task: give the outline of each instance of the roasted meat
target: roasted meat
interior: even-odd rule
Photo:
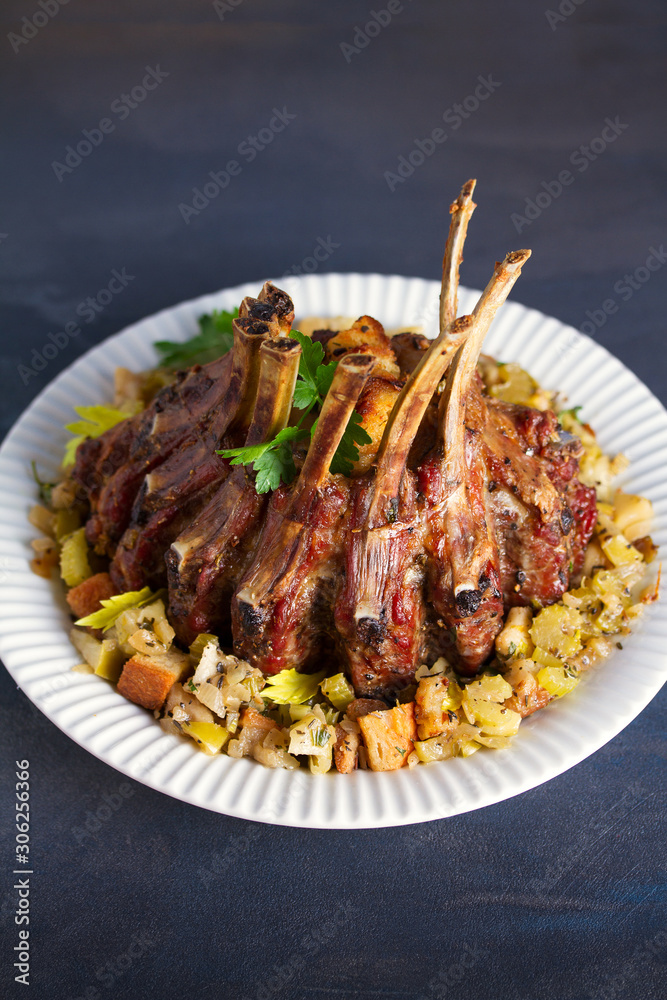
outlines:
[[[201,632],[214,632],[239,655],[269,674],[293,667],[306,671],[343,663],[359,698],[382,698],[411,683],[418,665],[442,655],[463,675],[473,676],[489,659],[507,607],[525,604],[547,605],[559,599],[580,567],[596,518],[595,493],[578,480],[579,442],[562,432],[554,414],[489,397],[476,370],[483,339],[531,253],[516,250],[499,263],[472,314],[457,318],[458,275],[475,185],[470,180],[451,207],[451,224],[444,257],[438,336],[433,342],[411,332],[388,338],[378,320],[363,315],[347,331],[318,331],[316,338],[337,367],[308,444],[294,444],[295,480],[260,495],[251,466],[232,465],[216,451],[265,443],[296,419],[292,399],[302,346],[289,336],[295,311],[287,294],[267,283],[257,299],[245,298],[234,326],[234,349],[220,360],[181,373],[143,412],[79,447],[74,477],[87,493],[91,512],[85,533],[98,552],[110,556],[111,585],[120,591],[148,585],[168,587],[170,616],[180,642],[187,645]],[[354,410],[369,436],[350,476],[330,473],[330,464]]]

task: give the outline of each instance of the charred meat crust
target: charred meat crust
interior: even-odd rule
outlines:
[[[297,479],[267,495],[257,495],[252,469],[231,466],[215,449],[269,441],[288,422],[300,348],[289,336],[295,312],[289,295],[267,283],[256,298],[243,299],[230,355],[180,374],[145,410],[78,448],[74,477],[87,494],[91,511],[85,533],[96,550],[111,557],[109,588],[138,589],[146,583],[168,586],[171,618],[181,643],[189,643],[198,632],[212,632],[269,675],[290,667],[306,670],[344,664],[360,700],[387,696],[411,683],[418,665],[443,653],[461,673],[472,675],[489,659],[506,607],[538,601],[544,605],[558,600],[579,568],[596,519],[595,492],[578,481],[578,442],[561,438],[554,415],[488,398],[475,369],[485,333],[530,253],[514,251],[499,264],[472,315],[456,319],[457,284],[463,239],[472,210],[474,182],[468,182],[455,202],[443,267],[439,338],[432,342],[410,332],[389,339],[378,321],[362,315],[348,331],[317,331],[314,336],[339,365],[305,455],[297,455]],[[373,442],[363,447],[352,478],[329,474],[332,456],[355,408]]]

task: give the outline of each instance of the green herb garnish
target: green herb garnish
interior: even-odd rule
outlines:
[[[216,452],[224,457],[232,459],[231,465],[247,465],[252,464],[256,474],[255,488],[257,493],[262,494],[277,489],[281,482],[289,484],[294,480],[296,473],[290,442],[306,437],[309,432],[299,426],[283,428],[271,441],[256,445],[222,450]]]
[[[216,454],[232,459],[232,465],[252,465],[257,475],[255,487],[259,494],[274,490],[283,482],[290,485],[296,475],[291,443],[307,436],[308,432],[302,425],[308,414],[315,408],[321,408],[331,385],[338,362],[323,364],[324,350],[321,344],[313,341],[298,331],[292,330],[289,336],[298,341],[302,349],[297,380],[293,397],[293,407],[305,411],[296,426],[283,428],[271,441],[258,445],[219,450]],[[362,418],[356,411],[351,414],[348,424],[330,465],[330,472],[349,475],[359,457],[358,445],[370,443],[372,439],[360,425]],[[310,431],[311,437],[317,424],[316,419]]]
[[[582,423],[578,415],[582,408],[582,406],[580,405],[567,409],[563,410],[558,413],[558,420],[562,423],[561,417],[570,417],[579,423]]]
[[[32,471],[34,479],[39,489],[39,495],[46,505],[51,503],[52,490],[56,484],[42,481],[39,477],[34,459],[31,463]]]
[[[324,348],[319,342],[315,342],[298,331],[292,330],[289,336],[298,341],[302,349],[299,365],[299,371],[294,393],[293,403],[296,408],[308,412],[316,405],[321,407],[332,382],[337,365],[335,361],[326,365],[322,364],[324,357]]]
[[[230,312],[214,310],[211,314],[204,314],[199,319],[200,333],[183,343],[167,341],[157,341],[154,346],[160,355],[160,366],[170,368],[185,368],[197,364],[205,364],[227,353],[233,345],[233,321],[238,315],[238,308]]]

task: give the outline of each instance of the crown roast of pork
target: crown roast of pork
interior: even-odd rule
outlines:
[[[316,334],[338,366],[309,446],[295,445],[296,480],[266,495],[257,494],[251,467],[233,466],[215,450],[265,442],[289,423],[301,348],[289,335],[295,313],[289,296],[267,282],[256,299],[244,298],[234,328],[234,349],[216,361],[184,371],[143,412],[78,447],[75,477],[87,492],[91,511],[86,527],[88,542],[111,558],[111,577],[120,591],[167,586],[170,620],[183,644],[208,631],[268,675],[292,667],[305,671],[344,664],[358,696],[385,695],[410,683],[419,664],[444,655],[462,675],[474,675],[488,661],[508,606],[558,601],[579,569],[595,520],[595,492],[577,480],[579,442],[563,439],[554,413],[502,402],[486,394],[476,368],[483,339],[531,252],[513,251],[496,267],[472,314],[457,317],[458,272],[468,223],[474,207],[470,180],[451,207],[451,224],[444,258],[438,337],[433,341],[408,333],[391,340],[378,322],[364,315],[347,332]],[[355,408],[370,436],[351,477],[329,473],[330,461]]]

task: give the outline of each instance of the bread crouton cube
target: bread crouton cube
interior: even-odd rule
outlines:
[[[255,747],[262,743],[268,733],[279,728],[276,722],[262,714],[252,707],[248,706],[241,711],[240,720],[240,731],[237,738],[230,741],[228,748],[229,755],[238,758],[252,754]]]
[[[148,709],[155,710],[162,708],[172,686],[184,678],[187,672],[191,671],[189,655],[176,650],[172,650],[166,654],[152,656],[137,654],[127,661],[123,669],[118,685],[118,691],[129,700]]]
[[[113,584],[108,573],[102,572],[90,577],[68,591],[66,598],[72,612],[77,620],[95,612],[101,609],[101,600],[106,600],[117,594],[117,589]]]
[[[401,768],[406,765],[409,756],[415,747],[413,742],[417,737],[417,729],[414,716],[414,701],[407,704],[397,705],[394,709],[378,712],[373,712],[358,719],[366,748],[369,766],[373,771],[387,771]]]
[[[422,741],[452,730],[458,725],[457,717],[443,707],[447,695],[448,681],[443,676],[423,677],[419,682],[415,697],[415,717],[418,728],[419,739]]]
[[[361,473],[367,471],[374,460],[390,414],[403,386],[402,382],[374,376],[368,379],[355,408],[357,413],[361,416],[361,426],[371,438],[370,442],[359,446],[359,459],[354,466],[355,473]]]
[[[336,737],[336,742],[333,750],[334,764],[339,773],[351,773],[357,766],[358,759],[357,755],[360,742],[360,738],[358,734],[352,732],[348,732],[339,725],[336,725],[335,729]]]
[[[536,665],[533,660],[521,659],[514,662],[509,672],[505,673],[505,678],[512,687],[512,695],[504,701],[504,707],[518,713],[524,718],[544,707],[552,698],[548,691],[539,685],[534,674]]]
[[[339,332],[326,343],[327,361],[340,360],[346,353],[368,353],[374,357],[375,361],[372,373],[377,376],[383,375],[391,379],[400,378],[400,370],[389,338],[386,334],[382,325],[370,316],[362,316],[355,321],[351,328]]]

